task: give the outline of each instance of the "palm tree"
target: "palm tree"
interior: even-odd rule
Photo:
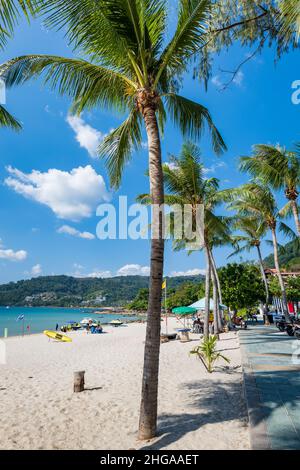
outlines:
[[[33,14],[36,8],[35,1],[29,0],[1,0],[0,9],[0,51],[4,49],[8,39],[11,37],[14,28],[18,21],[20,17],[21,11],[28,19],[30,14]],[[0,127],[9,127],[15,130],[20,130],[21,126],[19,122],[6,110],[4,106],[0,102]],[[0,69],[0,76],[1,74],[1,67]]]
[[[175,208],[173,218],[179,215],[181,220],[183,209],[189,206],[192,217],[192,223],[194,231],[197,229],[202,233],[199,233],[200,245],[194,244],[193,250],[204,250],[206,261],[205,302],[205,312],[204,335],[206,338],[209,334],[209,317],[210,307],[209,303],[210,295],[210,280],[217,282],[215,278],[217,274],[212,262],[212,248],[214,237],[228,236],[228,225],[225,217],[215,215],[214,210],[221,201],[218,197],[218,189],[219,183],[216,178],[206,179],[204,175],[204,167],[201,161],[201,156],[199,147],[190,141],[183,144],[179,157],[171,156],[170,163],[163,166],[164,182],[166,194],[165,195],[165,203]],[[191,250],[191,241],[184,237],[176,238],[174,223],[171,227],[171,234],[173,238],[173,245],[175,250],[187,249],[187,251]],[[201,205],[204,209],[204,219],[201,227],[197,226],[197,210]],[[148,194],[143,194],[137,199],[144,204],[152,204],[152,197]]]
[[[281,147],[277,146],[263,145],[262,144],[254,146],[253,156],[241,158],[240,169],[248,172],[253,176],[260,179],[266,185],[270,186],[276,190],[281,189],[285,189],[285,195],[288,200],[286,206],[281,210],[284,215],[292,213],[294,218],[298,234],[300,237],[300,228],[299,209],[297,201],[299,193],[300,181],[300,147],[298,147],[298,152],[291,152]]]
[[[287,322],[290,322],[290,318],[288,312],[286,291],[279,265],[279,256],[277,236],[277,228],[287,236],[294,238],[297,236],[287,225],[280,221],[280,214],[274,197],[268,187],[256,182],[251,182],[231,191],[232,192],[231,196],[234,201],[229,204],[229,208],[236,211],[243,216],[247,217],[252,216],[261,217],[271,232],[272,236],[272,242],[274,254],[274,259],[276,271],[280,286],[282,295],[284,314]]]
[[[154,205],[163,205],[164,199],[161,146],[161,134],[168,115],[183,134],[198,140],[206,123],[211,133],[214,151],[219,152],[225,150],[225,145],[208,111],[205,107],[178,94],[182,74],[199,48],[204,42],[204,35],[210,16],[211,0],[179,0],[178,23],[171,40],[167,43],[167,3],[163,0],[50,0],[42,3],[41,11],[47,18],[46,23],[48,27],[65,28],[67,36],[76,51],[89,60],[64,58],[55,56],[34,55],[19,57],[6,64],[5,77],[8,85],[21,84],[44,73],[46,82],[73,101],[73,111],[77,113],[97,106],[115,110],[119,113],[129,113],[123,123],[108,135],[100,146],[99,155],[105,159],[112,186],[119,187],[123,169],[135,149],[140,149],[142,142],[142,126],[145,126],[148,142],[150,191]],[[155,436],[157,421],[157,400],[159,364],[161,301],[164,251],[164,241],[162,235],[162,217],[158,216],[152,221],[159,237],[151,239],[151,264],[148,315],[146,334],[139,432],[139,438],[148,439]]]
[[[265,272],[261,250],[261,242],[266,233],[268,228],[264,220],[259,217],[254,216],[248,217],[238,216],[235,219],[233,223],[233,228],[243,233],[243,235],[232,236],[232,240],[236,248],[234,252],[229,255],[230,257],[245,251],[250,252],[254,247],[257,251],[258,259],[260,267],[263,282],[265,287],[266,295],[266,306],[268,306],[270,301],[269,288]]]

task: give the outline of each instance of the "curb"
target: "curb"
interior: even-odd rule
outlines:
[[[266,416],[261,399],[260,393],[256,383],[255,376],[251,365],[248,361],[244,346],[239,342],[241,354],[242,366],[243,386],[249,421],[250,444],[252,450],[270,450],[272,449],[270,440],[268,436],[266,422]],[[240,333],[237,334],[240,341]]]

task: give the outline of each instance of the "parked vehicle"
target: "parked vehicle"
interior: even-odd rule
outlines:
[[[294,328],[294,335],[296,339],[300,340],[300,327],[299,323],[295,323]]]
[[[193,322],[193,327],[192,332],[198,334],[203,334],[204,328],[203,322],[199,319],[198,319]]]
[[[242,329],[247,329],[248,323],[243,317],[239,316],[233,316],[232,321],[232,322],[235,326],[239,326]]]
[[[300,321],[291,315],[291,322],[287,323],[284,317],[282,315],[282,318],[276,320],[276,325],[280,332],[286,332],[290,337],[294,336],[298,338],[296,339],[300,339]]]

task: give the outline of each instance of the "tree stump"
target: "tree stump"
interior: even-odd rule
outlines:
[[[84,386],[85,382],[84,379],[85,371],[76,371],[78,372],[74,372],[74,392],[76,393],[84,391]]]

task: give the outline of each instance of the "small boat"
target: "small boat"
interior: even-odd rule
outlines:
[[[115,327],[117,327],[123,325],[123,322],[119,320],[112,320],[109,324]]]
[[[84,325],[88,325],[94,322],[95,322],[95,320],[91,318],[85,318],[79,322],[81,323],[79,324]]]

